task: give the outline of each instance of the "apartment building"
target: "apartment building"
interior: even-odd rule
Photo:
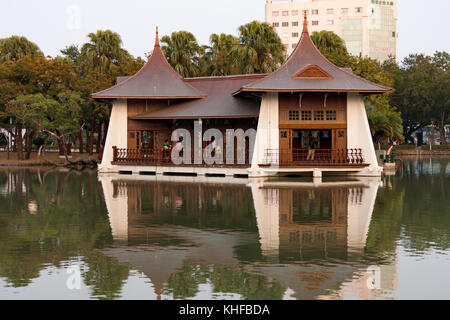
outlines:
[[[383,61],[392,56],[396,57],[398,36],[397,31],[397,0],[312,0],[305,2],[297,2],[293,0],[266,0],[266,22],[272,25],[279,35],[289,54],[294,50],[301,35],[303,16],[306,11],[310,32],[325,30],[334,32],[345,41],[349,53],[355,56],[368,57]]]

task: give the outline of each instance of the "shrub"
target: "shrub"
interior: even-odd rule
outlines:
[[[450,144],[447,144],[443,145],[434,145],[432,146],[432,150],[450,150]],[[421,148],[423,150],[430,150],[430,146],[428,145],[422,145]]]
[[[416,149],[416,146],[413,144],[401,144],[403,145],[398,145],[394,148],[397,150],[412,150]]]

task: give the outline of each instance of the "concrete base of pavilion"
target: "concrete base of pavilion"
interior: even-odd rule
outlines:
[[[378,166],[374,167],[373,166],[363,167],[349,167],[345,168],[333,167],[285,167],[271,166],[269,167],[261,167],[253,168],[249,169],[249,177],[262,177],[279,176],[302,175],[308,175],[320,179],[323,175],[338,176],[350,176],[373,177],[380,177],[383,171],[383,168]]]
[[[228,167],[184,166],[145,166],[123,165],[114,165],[109,167],[99,166],[99,173],[109,173],[147,175],[185,176],[228,177],[246,177],[250,178],[273,177],[293,176],[297,175],[302,176],[311,176],[315,179],[321,179],[323,175],[340,176],[380,177],[384,168],[379,167],[337,168],[339,167],[279,167],[275,166],[263,167],[259,166],[250,168],[240,167]]]

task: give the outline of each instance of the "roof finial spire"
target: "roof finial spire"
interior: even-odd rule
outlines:
[[[308,28],[307,13],[306,9],[304,12],[304,18],[303,33],[309,33]]]
[[[159,35],[158,26],[156,26],[156,34],[155,47],[159,47],[160,46],[159,41]]]

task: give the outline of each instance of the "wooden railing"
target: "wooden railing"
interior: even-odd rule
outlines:
[[[364,160],[361,149],[295,149],[291,150],[277,149],[266,149],[262,165],[276,164],[289,166],[292,165],[364,165]]]
[[[145,149],[134,149],[118,148],[114,146],[113,149],[113,163],[118,164],[156,164],[171,163],[171,150]]]
[[[283,166],[365,166],[361,149],[313,149],[315,150],[301,149],[286,150],[280,149],[266,149],[264,158],[260,165],[268,165],[277,164]],[[154,149],[130,149],[113,147],[113,164],[122,165],[172,165],[170,150]],[[234,165],[237,166],[249,166],[247,158],[247,165]],[[197,164],[197,166],[206,166],[206,164]],[[190,162],[194,165],[194,159]],[[227,167],[231,165],[229,165],[219,165]]]
[[[112,163],[118,165],[173,165],[171,157],[171,150],[155,149],[136,149],[118,148],[114,146],[113,149],[113,159]],[[232,165],[226,164],[226,156],[224,153],[223,158],[224,164],[218,164],[208,165],[205,163],[200,164],[196,164],[194,159],[193,152],[191,152],[191,166],[201,166],[224,167],[250,167],[248,156],[248,154],[245,159],[246,164],[236,164]],[[235,162],[237,162],[237,157],[235,157]]]

